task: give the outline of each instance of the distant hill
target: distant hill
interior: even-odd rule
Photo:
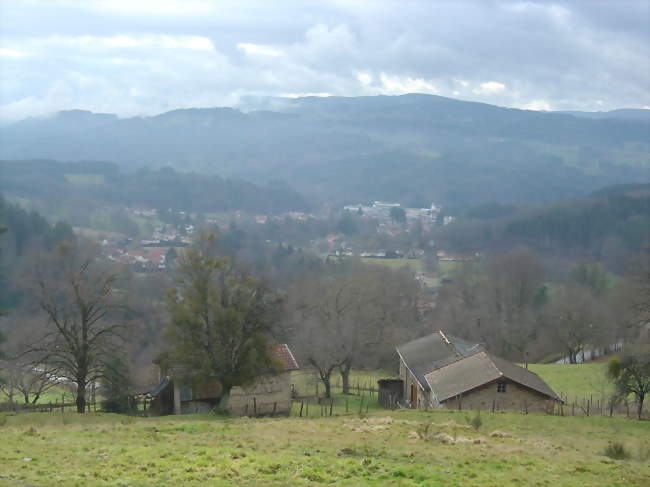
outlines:
[[[259,183],[281,180],[314,199],[339,203],[387,199],[418,206],[435,202],[470,205],[486,202],[544,202],[586,195],[603,185],[650,181],[650,121],[637,117],[584,117],[567,114],[518,110],[436,96],[415,94],[401,96],[302,98],[269,105],[281,111],[243,112],[229,108],[175,110],[157,116],[120,119],[110,114],[96,114],[77,110],[59,113],[49,118],[29,119],[0,128],[0,159],[113,160],[122,170],[133,171],[145,166],[153,169],[168,166],[181,170],[243,179]]]

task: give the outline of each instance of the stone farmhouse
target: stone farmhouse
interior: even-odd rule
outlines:
[[[429,335],[412,341],[398,347],[397,351],[400,361],[401,403],[413,408],[441,408],[475,410],[495,410],[532,411],[543,412],[551,410],[561,399],[539,376],[531,371],[488,353],[482,346],[437,331]]]
[[[284,344],[273,345],[273,356],[284,366],[280,372],[261,375],[253,384],[243,387],[235,387],[230,391],[229,408],[233,415],[243,416],[288,415],[292,406],[291,372],[300,369],[288,345]],[[221,397],[221,389],[217,380],[199,384],[194,383],[180,374],[169,371],[161,375],[159,384],[147,394],[152,400],[152,410],[159,414],[180,414],[207,413],[216,407]]]

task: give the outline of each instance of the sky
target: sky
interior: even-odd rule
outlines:
[[[0,5],[0,120],[11,121],[73,108],[116,114],[122,117],[155,114],[178,108],[227,106],[252,107],[263,97],[396,95],[408,93],[426,93],[504,106],[537,110],[581,110],[592,111],[650,107],[650,0],[501,1],[495,0],[394,0],[302,0],[1,0]]]

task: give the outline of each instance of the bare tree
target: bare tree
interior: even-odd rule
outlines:
[[[589,289],[576,284],[569,284],[556,291],[545,313],[545,328],[549,336],[558,346],[566,352],[570,363],[575,364],[579,355],[588,345],[592,345],[598,340],[606,323],[607,311],[601,302],[592,295]]]
[[[414,326],[418,320],[418,305],[419,286],[410,274],[385,268],[354,263],[345,263],[330,266],[323,274],[304,279],[293,286],[289,292],[289,313],[294,324],[292,335],[298,343],[297,349],[303,354],[304,360],[313,366],[324,386],[327,398],[331,393],[331,374],[338,369],[342,380],[343,394],[350,392],[350,374],[353,367],[376,365],[383,351],[390,350],[398,343],[412,336]]]
[[[79,413],[86,412],[86,390],[89,385],[102,378],[113,357],[118,353],[118,346],[123,340],[120,332],[126,327],[116,314],[122,308],[114,300],[114,284],[118,276],[98,268],[93,256],[84,249],[68,244],[62,244],[56,250],[55,254],[48,264],[38,268],[35,287],[40,306],[47,320],[46,333],[28,350],[35,367],[53,366],[58,368],[60,376],[74,383],[76,387],[76,406]]]
[[[42,395],[50,389],[59,384],[58,367],[53,364],[40,364],[36,367],[23,352],[29,348],[34,336],[38,336],[42,329],[42,323],[27,310],[23,309],[17,309],[12,314],[9,321],[12,332],[7,343],[7,352],[4,361],[0,362],[1,366],[5,371],[5,382],[0,384],[0,388],[9,397],[11,403],[16,395],[21,395],[23,404],[36,404]]]
[[[48,366],[32,367],[31,364],[22,362],[18,360],[10,360],[5,362],[4,368],[5,372],[5,379],[0,385],[0,390],[4,392],[12,403],[15,396],[20,395],[24,404],[36,404],[44,393],[57,385],[59,379],[57,374],[58,370],[56,367]]]
[[[464,337],[480,342],[495,353],[518,360],[528,360],[531,347],[536,338],[537,315],[536,298],[543,284],[544,272],[542,264],[534,254],[525,249],[518,249],[503,255],[492,257],[485,266],[480,262],[466,262],[457,267],[452,277],[452,284],[443,287],[436,311],[437,326]]]
[[[355,346],[352,342],[357,339],[351,331],[353,325],[352,316],[358,296],[352,290],[351,285],[339,276],[331,275],[322,275],[316,278],[303,280],[295,284],[289,292],[289,312],[293,323],[292,340],[298,344],[296,348],[303,359],[315,369],[325,389],[325,397],[331,397],[331,376],[335,368],[347,362],[350,367]]]
[[[502,316],[506,322],[512,322],[515,316],[523,312],[527,307],[531,305],[544,279],[544,268],[538,257],[527,249],[518,249],[502,256],[496,257],[489,262],[488,271],[492,298],[496,313]]]
[[[634,347],[625,352],[622,357],[613,359],[609,362],[607,371],[608,377],[612,380],[620,394],[624,396],[630,394],[634,394],[637,402],[637,415],[640,420],[642,416],[644,402],[646,395],[650,393],[650,347]]]

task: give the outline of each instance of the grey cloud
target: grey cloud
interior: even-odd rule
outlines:
[[[257,1],[205,2],[201,0],[164,2],[88,1],[8,1],[0,2],[0,105],[5,119],[36,115],[60,109],[77,108],[116,112],[121,115],[148,114],[179,107],[236,104],[241,98],[318,92],[350,96],[420,90],[447,96],[517,107],[595,110],[650,105],[650,52],[647,26],[648,2],[515,1],[329,1],[277,2]],[[191,37],[211,40],[214,49],[194,49],[182,46]],[[503,90],[481,89],[482,83],[504,84]]]

